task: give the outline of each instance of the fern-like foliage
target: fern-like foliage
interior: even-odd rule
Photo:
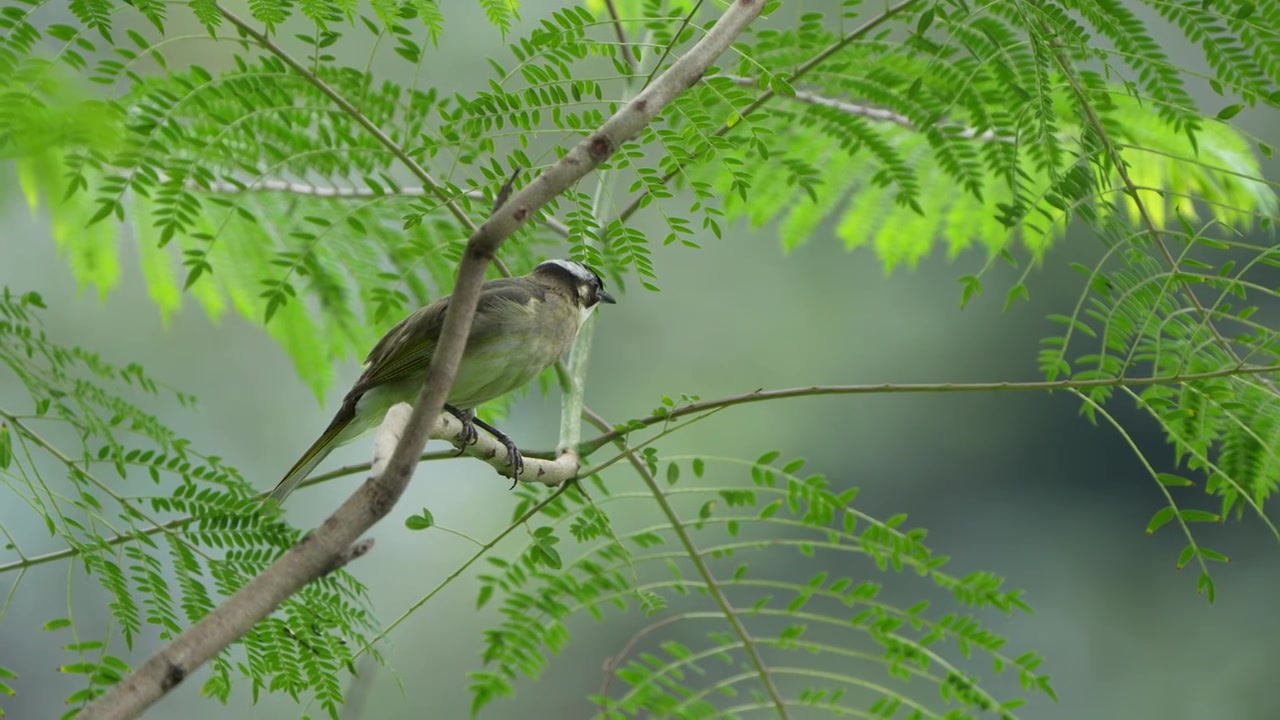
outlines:
[[[140,75],[141,66],[167,63],[159,34],[128,30],[127,41],[105,47],[74,28],[58,25],[44,33],[65,44],[58,58],[115,97],[111,103],[81,98],[42,111],[44,86],[74,99],[64,68],[19,52],[0,56],[0,75],[34,78],[11,89],[13,112],[7,119],[12,153],[23,151],[19,171],[33,208],[44,198],[52,206],[58,238],[72,238],[90,224],[93,236],[64,245],[79,280],[107,291],[120,277],[114,221],[130,215],[149,291],[166,316],[180,305],[185,290],[215,319],[229,308],[262,323],[289,352],[301,374],[319,395],[331,384],[334,360],[361,354],[400,316],[437,296],[454,268],[466,232],[440,206],[442,197],[473,217],[480,214],[461,187],[445,183],[434,196],[423,196],[421,179],[406,178],[395,155],[365,131],[360,121],[332,106],[328,91],[359,102],[365,122],[390,129],[389,140],[425,159],[447,149],[469,164],[478,150],[446,141],[432,129],[460,113],[454,100],[391,84],[373,87],[362,72],[319,62],[323,48],[341,37],[335,30],[312,40],[313,83],[267,52],[229,53],[230,69],[216,76],[199,65],[161,75]],[[398,55],[419,65],[424,51],[395,20],[407,10],[381,7],[391,15],[363,19],[355,30],[379,41],[394,37]],[[543,256],[546,233],[530,232],[531,242],[514,246],[506,261],[523,271]],[[267,180],[304,188],[319,177],[328,193],[245,192]],[[253,9],[268,25],[283,22],[291,5],[264,2]],[[10,43],[42,34],[25,16],[8,22]],[[495,166],[484,188],[492,192],[510,171]],[[500,2],[492,15],[496,24],[510,21],[510,7]],[[84,117],[95,117],[96,136],[81,138]],[[360,193],[336,191],[344,183]],[[14,50],[32,52],[26,43]]]
[[[24,174],[33,204],[45,195],[69,228],[95,219],[94,242],[69,243],[68,257],[80,280],[108,290],[119,276],[113,220],[130,217],[150,292],[166,314],[188,293],[215,318],[228,308],[267,325],[319,396],[332,380],[332,361],[359,355],[397,317],[442,291],[467,228],[458,215],[479,219],[493,190],[515,167],[535,168],[602,121],[624,83],[661,68],[680,25],[659,2],[634,3],[634,25],[646,29],[637,68],[629,68],[602,19],[581,8],[562,9],[510,45],[485,89],[452,96],[371,78],[365,69],[338,64],[324,49],[363,36],[419,72],[433,51],[415,37],[436,37],[444,25],[434,2],[372,3],[373,15],[342,2],[254,3],[250,9],[270,32],[300,9],[317,31],[275,44],[229,42],[221,72],[197,66],[148,75],[142,68],[168,65],[162,44],[165,14],[104,1],[77,26],[36,23],[37,7],[19,4],[1,22],[0,76],[14,77],[3,125],[15,148],[68,147]],[[900,3],[882,15],[850,1],[849,14],[914,30],[901,43],[875,35],[876,26],[840,33],[808,14],[792,29],[756,31],[740,50],[740,60],[696,86],[611,164],[611,173],[633,179],[602,205],[588,194],[562,198],[553,208],[564,224],[534,227],[507,251],[510,270],[520,272],[566,235],[573,255],[656,289],[647,239],[620,221],[657,201],[669,229],[661,242],[692,245],[699,226],[720,236],[725,221],[744,216],[757,224],[777,220],[784,248],[796,247],[830,217],[846,247],[872,246],[888,267],[918,262],[941,235],[952,255],[975,244],[1005,256],[1015,237],[1040,260],[1081,203],[1125,205],[1124,195],[1105,182],[1089,197],[1076,174],[1098,148],[1083,145],[1078,101],[1049,52],[1104,68],[1080,70],[1078,79],[1156,209],[1182,204],[1156,198],[1195,198],[1215,218],[1241,230],[1250,217],[1275,213],[1276,203],[1244,138],[1224,124],[1203,122],[1177,68],[1119,2],[1071,6],[1116,46],[1100,50],[1077,20],[1055,4]],[[1263,4],[1254,19],[1223,19],[1212,10],[1181,12],[1156,2],[1223,71],[1214,87],[1249,102],[1276,102],[1262,55],[1224,27],[1269,48]],[[215,3],[193,3],[191,9],[217,40],[239,40],[246,31]],[[154,25],[111,34],[113,19],[136,13]],[[102,87],[110,101],[68,91],[76,76]],[[511,29],[510,5],[498,2],[484,12],[503,31]],[[449,175],[426,181],[405,164],[446,166]],[[37,41],[56,42],[53,61],[36,55]],[[691,191],[692,205],[674,202],[672,185]],[[591,210],[624,209],[621,219]],[[1154,213],[1162,228],[1172,209]],[[88,138],[82,119],[96,117]]]
[[[916,264],[942,240],[952,254],[978,245],[992,258],[1046,260],[1073,221],[1093,229],[1106,251],[1098,264],[1080,266],[1082,295],[1040,357],[1047,379],[1071,379],[1088,416],[1124,432],[1114,402],[1134,403],[1162,424],[1179,472],[1142,457],[1167,500],[1147,529],[1176,523],[1188,540],[1178,564],[1198,563],[1201,590],[1214,594],[1207,564],[1223,557],[1197,541],[1192,524],[1250,511],[1261,517],[1276,483],[1277,397],[1270,240],[1278,202],[1257,161],[1273,149],[1231,124],[1244,109],[1280,104],[1280,1],[1141,0],[1203,53],[1222,104],[1205,113],[1188,89],[1197,74],[1176,64],[1133,7],[1119,0],[903,0],[890,4],[845,0],[838,19],[769,2],[771,15],[604,167],[599,185],[573,188],[503,247],[505,270],[520,273],[554,251],[589,261],[622,283],[657,289],[651,243],[697,246],[699,235],[724,236],[728,222],[776,223],[785,250],[811,240],[830,221],[845,247],[871,246],[887,267]],[[318,395],[331,383],[333,361],[360,354],[399,316],[447,290],[463,240],[492,204],[494,190],[518,168],[527,179],[589,134],[706,30],[710,4],[632,0],[565,7],[522,27],[515,2],[480,0],[479,9],[504,45],[484,86],[447,94],[424,86],[446,21],[437,0],[251,0],[243,18],[216,1],[76,0],[58,21],[41,0],[0,0],[0,155],[13,159],[29,205],[51,209],[55,237],[77,278],[106,292],[119,280],[121,228],[130,227],[150,293],[164,314],[191,297],[214,317],[230,310],[265,324]],[[492,558],[480,602],[500,605],[506,622],[485,637],[488,668],[472,677],[476,711],[509,692],[567,641],[566,619],[633,606],[673,623],[718,622],[697,646],[646,634],[611,664],[597,702],[600,716],[707,716],[794,704],[873,717],[1013,716],[1021,699],[988,694],[976,664],[1015,674],[1026,690],[1051,692],[1034,655],[1011,652],[970,613],[1023,609],[1022,600],[990,575],[951,577],[917,532],[861,515],[851,494],[767,456],[715,478],[706,459],[665,458],[648,446],[636,468],[647,491],[620,494],[599,478],[586,505],[572,492],[541,499],[524,490],[513,528],[530,525],[530,543],[518,558]],[[167,637],[265,566],[297,533],[254,510],[247,484],[215,457],[202,455],[106,387],[123,380],[156,389],[141,373],[47,341],[31,319],[36,296],[6,297],[0,349],[30,395],[32,408],[8,412],[0,440],[9,490],[41,514],[110,595],[116,632],[128,643],[149,624]],[[372,647],[358,583],[336,573],[243,639],[244,666],[219,656],[207,692],[225,698],[242,667],[254,688],[313,694],[332,716],[339,704],[338,673],[354,647]],[[853,558],[928,580],[919,594],[945,590],[964,611],[889,602],[880,585],[828,557]],[[73,704],[92,696],[125,669],[106,641],[71,646],[86,682]],[[764,549],[815,563],[810,584],[776,582],[763,564],[733,567],[729,560]],[[145,471],[179,488],[140,502],[112,494],[96,473]],[[650,527],[620,528],[615,507],[642,500],[658,505],[666,521]],[[165,53],[176,41],[210,43],[208,66],[172,67]],[[1222,504],[1219,513],[1181,506],[1168,489],[1198,482]],[[31,417],[50,417],[76,432],[73,453],[43,441]],[[31,458],[43,452],[67,470],[73,491],[50,489]],[[641,209],[660,216],[667,230],[652,239],[628,224]],[[341,63],[330,49],[339,43],[371,45],[367,62]],[[368,70],[389,59],[411,72],[412,82],[385,81]],[[200,38],[174,39],[169,28],[180,13],[207,31]],[[965,300],[983,289],[978,275],[962,279]],[[582,551],[561,556],[565,524]],[[1007,298],[1027,295],[1032,262]],[[32,561],[22,556],[0,567],[14,573]],[[1125,379],[1163,377],[1135,391]]]
[[[265,514],[252,486],[216,456],[200,452],[191,441],[176,435],[132,398],[192,404],[194,398],[162,386],[136,365],[116,365],[80,347],[66,347],[47,337],[39,319],[45,305],[37,293],[17,295],[5,288],[0,295],[0,359],[6,383],[26,389],[27,401],[0,408],[0,503],[42,517],[47,530],[65,549],[34,556],[14,531],[0,524],[8,542],[0,559],[0,572],[9,582],[8,596],[18,592],[28,567],[68,557],[101,587],[114,624],[107,636],[79,626],[71,603],[39,620],[63,644],[69,659],[59,670],[81,680],[68,699],[68,717],[130,670],[124,658],[142,636],[169,640],[259,573],[300,538],[300,532]],[[245,637],[240,647],[216,657],[203,692],[225,702],[235,681],[246,677],[255,688],[311,696],[332,714],[341,705],[337,678],[351,658],[351,650],[373,627],[362,584],[341,570],[308,587]],[[21,676],[9,667],[5,686],[14,693],[50,681],[33,667]],[[163,484],[175,489],[138,498],[133,489]]]
[[[559,651],[570,637],[566,626],[579,614],[602,620],[619,610],[643,610],[647,624],[606,664],[596,702],[599,717],[730,717],[779,705],[885,718],[1015,718],[1024,698],[996,698],[981,687],[984,680],[1008,671],[1027,693],[1054,693],[1036,652],[1008,653],[1005,640],[982,624],[980,613],[1028,610],[1018,591],[1005,590],[1001,579],[983,572],[957,577],[945,571],[947,560],[924,545],[925,531],[903,529],[905,514],[881,522],[856,509],[856,487],[836,492],[822,475],[800,476],[804,460],[779,463],[780,453],[771,451],[752,461],[667,457],[648,451],[644,459],[648,474],[665,479],[659,491],[673,508],[660,523],[622,530],[615,519],[636,515],[626,508],[653,502],[649,492],[617,492],[596,478],[589,499],[572,490],[545,507],[518,558],[489,557],[490,572],[483,575],[478,605],[500,597],[502,624],[486,633],[484,659],[489,667],[472,675],[474,711],[513,691],[518,676],[539,677],[549,654]],[[903,607],[884,595],[884,584],[868,578],[874,571],[918,576],[942,592],[942,603],[973,610],[936,611],[928,599]],[[774,569],[799,564],[815,568],[807,582],[778,581]],[[562,558],[555,546],[567,534],[583,547],[570,561]],[[516,518],[541,499],[524,492]]]
[[[1273,301],[1275,290],[1264,282],[1269,269],[1280,264],[1275,245],[1260,245],[1237,235],[1226,241],[1214,238],[1213,227],[1197,227],[1184,220],[1181,232],[1160,234],[1158,255],[1169,254],[1166,261],[1154,259],[1149,237],[1108,223],[1110,249],[1094,267],[1076,266],[1088,284],[1072,313],[1051,317],[1065,328],[1063,334],[1044,339],[1041,368],[1051,378],[1087,379],[1148,376],[1175,377],[1202,375],[1218,376],[1136,390],[1099,387],[1084,391],[1086,413],[1096,421],[1101,414],[1114,424],[1103,408],[1118,392],[1160,422],[1184,471],[1202,477],[1205,490],[1221,499],[1218,513],[1180,508],[1167,488],[1194,484],[1187,475],[1151,471],[1170,503],[1156,513],[1147,531],[1152,532],[1175,519],[1189,542],[1177,562],[1180,568],[1195,559],[1201,565],[1200,586],[1212,595],[1213,587],[1205,561],[1225,561],[1225,556],[1198,545],[1188,523],[1217,521],[1250,508],[1280,541],[1280,533],[1261,509],[1276,488],[1277,447],[1272,443],[1280,400],[1272,373],[1280,364],[1276,330],[1259,319],[1259,308]]]
[[[1089,197],[1075,174],[1099,149],[1083,144],[1084,124],[1079,104],[1060,70],[1037,66],[1034,28],[1016,27],[1028,18],[1074,35],[1080,44],[1069,59],[1104,63],[1106,74],[1082,69],[1077,80],[1087,88],[1090,107],[1105,122],[1162,229],[1170,226],[1172,207],[1204,202],[1213,216],[1238,230],[1249,230],[1256,215],[1271,216],[1278,210],[1274,189],[1264,182],[1249,143],[1225,123],[1205,123],[1182,85],[1182,74],[1119,3],[1081,3],[1121,49],[1111,54],[1088,45],[1086,31],[1069,18],[1056,15],[1025,18],[1008,2],[981,12],[944,11],[941,4],[901,15],[917,29],[907,42],[865,41],[808,70],[812,50],[838,46],[841,36],[817,23],[802,23],[791,31],[759,33],[759,42],[733,72],[709,78],[702,89],[681,100],[689,131],[709,139],[724,121],[749,139],[720,148],[714,144],[682,170],[727,197],[726,212],[758,225],[776,221],[784,250],[808,241],[825,219],[835,219],[835,234],[850,248],[871,246],[888,267],[919,262],[941,238],[952,256],[977,243],[994,255],[1006,250],[1016,236],[1038,261],[1061,235],[1078,204],[1133,208],[1116,189],[1115,173]],[[795,102],[775,102],[739,121],[733,113],[773,95],[790,96]],[[798,67],[803,69],[781,79],[761,68]],[[1127,81],[1121,72],[1132,62],[1142,82]],[[752,175],[779,179],[770,183],[750,183]],[[1028,13],[1049,12],[1042,3]]]

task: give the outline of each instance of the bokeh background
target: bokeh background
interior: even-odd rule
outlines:
[[[860,486],[859,507],[880,518],[905,511],[958,573],[988,569],[1024,590],[1035,615],[980,615],[1009,639],[1008,654],[1039,650],[1061,702],[1034,695],[1021,715],[1035,719],[1127,718],[1280,718],[1280,695],[1274,690],[1280,550],[1255,518],[1198,528],[1202,540],[1234,561],[1215,569],[1219,597],[1212,607],[1196,592],[1194,571],[1173,568],[1182,540],[1170,528],[1150,538],[1142,530],[1164,500],[1122,438],[1079,417],[1077,402],[1063,393],[813,397],[734,408],[661,443],[660,451],[752,458],[770,447],[805,458],[838,489]],[[721,240],[702,236],[703,250],[654,247],[661,293],[632,289],[598,318],[587,403],[613,421],[647,414],[662,393],[717,397],[751,390],[823,383],[1034,380],[1039,339],[1056,329],[1043,318],[1073,304],[1081,289],[1067,262],[1093,258],[1100,244],[1086,232],[1074,231],[1029,278],[1030,300],[1003,311],[1003,292],[1017,275],[1002,264],[985,277],[990,291],[962,310],[957,277],[980,269],[986,259],[974,251],[950,261],[939,252],[916,268],[887,275],[870,251],[845,252],[826,228],[785,256],[772,227],[754,230],[738,225]],[[198,411],[167,408],[161,418],[268,489],[323,426],[358,368],[347,363],[323,407],[296,376],[283,352],[260,330],[232,316],[216,325],[189,304],[165,326],[147,298],[132,251],[125,251],[123,282],[106,297],[76,286],[53,246],[45,218],[31,217],[16,192],[9,167],[0,167],[0,286],[43,293],[47,331],[55,340],[96,350],[113,362],[139,361],[151,374],[199,396]],[[389,622],[431,589],[473,551],[467,543],[441,533],[408,533],[402,520],[426,506],[441,524],[484,539],[505,527],[513,501],[504,483],[473,461],[430,464],[387,521],[375,528],[376,550],[350,569],[368,584],[379,615]],[[492,607],[476,612],[474,577],[466,576],[403,622],[385,647],[391,667],[371,668],[361,692],[364,718],[462,718],[470,703],[463,672],[480,668],[481,631],[499,617]],[[69,566],[59,562],[31,570],[11,597],[0,631],[0,662],[31,679],[4,706],[14,718],[54,717],[75,683],[52,669],[68,659],[38,626],[67,604]],[[485,718],[586,717],[586,696],[601,685],[601,663],[649,621],[635,612],[598,625],[584,618],[570,625],[574,640],[541,680],[520,682],[516,701],[498,701]],[[450,27],[442,43],[451,66],[431,80],[446,90],[470,88],[488,76],[484,60],[499,42],[473,3],[447,8]],[[286,699],[269,696],[256,705],[241,691],[228,709],[198,697],[198,676],[154,708],[150,717],[294,717],[298,709]],[[503,428],[528,449],[555,445],[559,397],[534,394],[517,404]],[[299,494],[290,513],[302,525],[322,518],[358,481],[349,478]],[[58,549],[26,507],[0,506],[0,520],[31,553]],[[74,569],[74,605],[82,628],[106,627],[102,595]],[[1167,466],[1171,456],[1153,422],[1117,404],[1119,416],[1149,455]],[[955,607],[912,576],[868,575],[862,566],[858,575],[882,581],[893,599],[933,598],[943,611]],[[1280,144],[1278,114],[1250,111],[1237,117],[1241,128]],[[802,582],[817,569],[785,555],[757,560],[774,574]],[[1204,69],[1198,54],[1158,27],[1168,52],[1189,68]],[[324,467],[364,461],[369,444],[356,443],[335,453]],[[604,475],[612,487],[639,489],[635,475],[620,464]],[[747,476],[714,465],[710,480],[747,483]],[[550,11],[546,3],[528,3],[520,11],[531,22]],[[712,627],[680,624],[671,636],[694,638]],[[1190,506],[1214,506],[1192,489],[1178,497]],[[640,214],[637,226],[659,232],[653,217]],[[626,516],[619,524],[640,526],[647,518]],[[139,663],[152,644],[128,656]]]

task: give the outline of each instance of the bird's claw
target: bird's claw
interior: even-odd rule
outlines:
[[[518,481],[519,476],[523,471],[524,467],[522,455],[516,445],[510,438],[504,436],[499,438],[505,447],[507,452],[507,459],[511,468],[513,484],[509,489],[514,489]]]
[[[449,406],[445,406],[447,410],[458,419],[461,425],[461,430],[458,437],[459,444],[457,456],[460,456],[466,452],[467,447],[478,443],[478,432],[470,414],[458,410]]]
[[[523,457],[513,440],[495,427],[477,418],[470,412],[464,413],[446,404],[446,408],[462,422],[463,428],[461,435],[462,447],[459,451],[459,456],[463,453],[468,445],[478,442],[477,426],[489,433],[505,447],[513,481],[513,488],[524,468]]]

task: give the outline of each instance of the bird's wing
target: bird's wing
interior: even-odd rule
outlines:
[[[360,396],[379,385],[413,377],[423,377],[430,362],[442,328],[450,297],[444,297],[416,311],[390,330],[371,350],[365,361],[366,368],[349,393],[344,403],[353,406]],[[503,278],[485,282],[477,308],[477,314],[494,309],[497,305],[514,302],[523,303],[528,301],[531,290],[512,279]],[[476,342],[503,331],[496,323],[478,328],[474,322],[467,342]],[[532,295],[540,300],[544,299],[540,288],[533,288]]]

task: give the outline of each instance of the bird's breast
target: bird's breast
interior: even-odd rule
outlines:
[[[580,326],[580,316],[576,306],[549,294],[544,300],[532,299],[526,304],[512,304],[495,310],[484,322],[493,324],[490,330],[478,329],[469,341],[449,396],[449,403],[461,408],[472,408],[521,387],[552,365],[570,348]]]

